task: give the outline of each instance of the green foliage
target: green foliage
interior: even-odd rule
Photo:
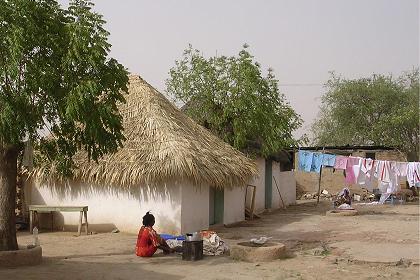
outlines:
[[[419,153],[419,72],[417,68],[412,71],[404,74],[396,79],[391,76],[377,75],[367,78],[348,80],[337,76],[333,73],[326,85],[327,91],[322,98],[321,113],[312,128],[315,145],[381,145],[397,147],[402,151],[408,153],[411,159],[418,159]]]
[[[119,147],[124,139],[122,133],[122,119],[117,110],[116,103],[125,101],[121,91],[125,91],[128,78],[126,69],[114,59],[107,57],[111,46],[107,41],[108,33],[103,27],[105,22],[102,16],[92,11],[93,4],[89,1],[81,0],[71,0],[68,9],[62,9],[55,0],[0,0],[0,149],[18,145],[26,138],[42,144],[40,148],[47,160],[58,161],[62,172],[69,172],[72,162],[71,158],[80,149],[86,150],[89,156],[95,160],[106,153],[114,151]]]
[[[238,149],[267,156],[279,151],[280,149],[296,145],[297,141],[293,139],[292,132],[300,126],[302,122],[300,118],[285,100],[284,95],[279,93],[278,82],[270,68],[267,75],[263,78],[260,65],[254,61],[253,57],[247,50],[246,44],[237,56],[228,57],[220,56],[205,58],[190,45],[184,52],[183,56],[170,71],[170,77],[166,82],[167,92],[185,104],[184,109],[192,118]]]

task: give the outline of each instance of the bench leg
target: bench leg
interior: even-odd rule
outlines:
[[[29,213],[30,224],[29,226],[30,232],[32,235],[33,231],[33,218],[34,212],[32,209]]]
[[[39,223],[39,219],[38,212],[36,211],[32,212],[34,213],[34,220],[33,218],[34,222],[34,226],[38,228],[39,231],[40,228]]]
[[[78,234],[80,237],[81,233],[82,221],[83,211],[80,211],[79,221],[78,228]]]
[[[87,236],[88,234],[88,224],[87,215],[87,211],[84,211],[84,216],[85,226],[85,230]]]

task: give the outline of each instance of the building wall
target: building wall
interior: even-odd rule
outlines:
[[[263,158],[259,158],[254,162],[256,163],[259,174],[259,175],[250,182],[250,185],[256,185],[255,206],[254,213],[260,213],[264,211],[265,209],[265,159]],[[248,188],[246,203],[247,207],[250,207],[251,203],[251,198],[252,193],[251,188]]]
[[[286,206],[296,204],[296,182],[295,178],[294,171],[283,171],[285,172],[280,172],[279,177],[278,183],[279,185],[281,195]]]
[[[198,231],[203,229],[207,229],[209,225],[209,186],[195,187],[190,184],[184,184],[181,189],[182,197],[181,222],[181,234]]]
[[[224,189],[224,209],[223,224],[230,224],[238,222],[245,220],[245,188],[235,188],[231,189]]]
[[[345,186],[344,175],[342,170],[333,170],[333,168],[323,168],[321,182],[321,190],[325,189],[329,191],[330,193],[335,194],[342,190]],[[295,176],[296,180],[297,188],[303,192],[314,193],[318,191],[318,183],[319,173],[314,173],[302,172],[298,170],[295,170]],[[398,151],[394,151],[371,151],[375,153],[375,159],[380,160],[406,161],[406,157]],[[349,186],[351,192],[361,193],[362,187],[356,184],[353,184]],[[354,156],[366,157],[366,151],[356,151],[350,154]],[[298,158],[296,152],[295,157],[295,162],[297,167]],[[374,187],[378,184],[374,181]],[[367,154],[368,153],[372,152],[367,150]]]
[[[178,183],[169,184],[153,188],[148,186],[117,190],[118,189],[105,186],[95,186],[87,184],[83,184],[73,183],[67,186],[50,186],[43,184],[31,183],[27,183],[27,204],[66,205],[74,206],[85,205],[89,207],[88,213],[89,231],[108,232],[117,227],[121,232],[137,233],[142,223],[142,217],[148,210],[155,216],[156,220],[155,228],[160,232],[175,234],[181,233],[181,189]],[[72,231],[76,230],[79,219],[79,213],[73,212],[62,212],[54,214],[54,225],[55,229]],[[51,228],[51,220],[48,214],[41,214],[41,227]]]
[[[272,183],[272,208],[274,209],[283,207],[282,201],[280,197],[279,192],[280,192],[282,198],[285,205],[286,206],[293,204],[296,204],[296,182],[295,177],[293,171],[281,171],[279,163],[273,161],[273,175],[275,178]]]
[[[296,202],[296,183],[295,176],[293,171],[287,171],[283,172],[280,170],[280,166],[279,162],[272,161],[272,175],[276,179],[271,178],[272,182],[272,201],[271,208],[274,209],[281,208],[282,205],[279,193],[276,184],[277,183],[281,194],[286,205],[295,204]],[[259,176],[253,180],[250,185],[256,185],[255,209],[254,213],[260,213],[266,210],[265,207],[265,158],[258,158],[256,161],[257,167],[259,172]],[[246,204],[248,208],[250,208],[251,202],[251,188],[248,189],[246,200]]]
[[[142,217],[149,210],[156,218],[155,228],[159,233],[182,234],[207,229],[209,225],[209,186],[196,187],[189,183],[175,183],[157,187],[140,187],[117,191],[110,187],[73,183],[67,186],[53,186],[29,182],[25,183],[26,205],[56,205],[81,206],[86,204],[89,208],[88,213],[89,231],[108,232],[116,228],[123,232],[137,233],[142,224]],[[244,200],[245,196],[245,188],[224,189],[224,205],[223,224],[229,224],[245,220]],[[79,220],[79,213],[73,212],[55,212],[54,217],[54,230],[76,231]],[[51,219],[49,214],[39,214],[41,228],[51,229]]]

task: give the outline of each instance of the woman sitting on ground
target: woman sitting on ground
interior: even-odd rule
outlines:
[[[337,207],[343,204],[346,204],[351,205],[351,198],[349,189],[346,187],[339,193],[335,201],[334,202],[334,207]]]
[[[155,223],[155,217],[151,214],[148,211],[143,218],[143,225],[139,230],[137,242],[136,247],[136,255],[143,257],[151,257],[155,253],[157,249],[162,249],[164,254],[167,254],[175,252],[175,250],[170,248],[164,239],[160,237],[158,233],[152,228]]]

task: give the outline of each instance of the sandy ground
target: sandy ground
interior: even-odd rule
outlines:
[[[324,202],[317,206],[311,201],[302,201],[298,205],[264,215],[261,219],[245,222],[232,227],[216,228],[219,233],[229,244],[264,235],[273,237],[274,241],[284,242],[288,249],[288,258],[264,263],[250,263],[231,260],[229,256],[209,257],[197,262],[182,261],[179,255],[164,256],[160,254],[148,259],[136,257],[133,252],[136,236],[122,233],[107,233],[76,237],[68,232],[40,233],[40,239],[44,252],[44,263],[38,266],[9,269],[0,269],[0,279],[163,279],[167,280],[180,279],[341,279],[419,279],[419,205],[411,205],[355,206],[361,215],[352,217],[336,217],[324,216],[329,207],[329,202]],[[31,236],[27,233],[19,233],[19,244],[30,244]]]

